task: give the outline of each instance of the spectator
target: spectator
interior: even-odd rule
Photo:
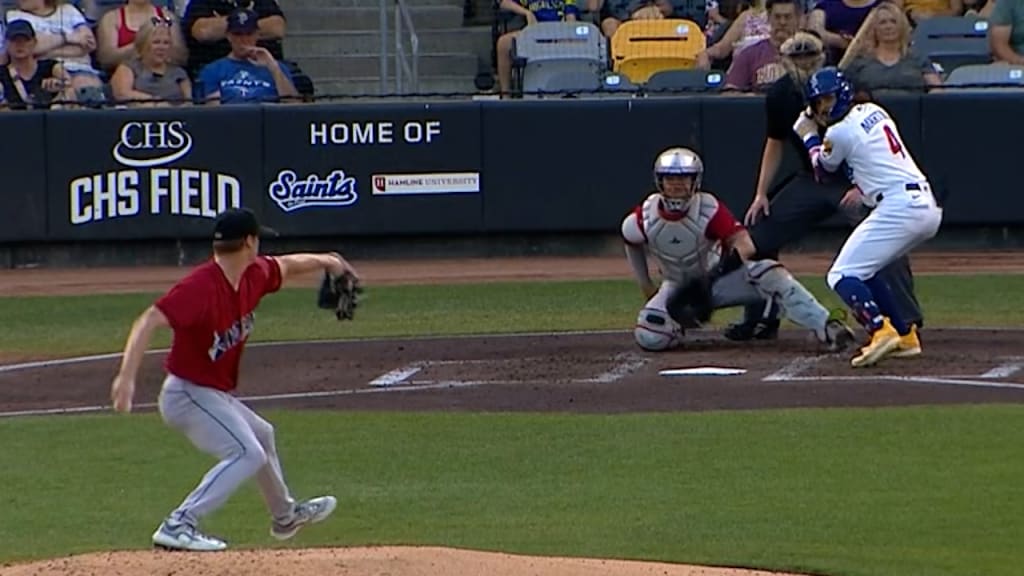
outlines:
[[[736,10],[740,7],[735,0],[709,0],[706,4],[706,13],[704,30],[706,37],[706,41],[708,46],[715,44],[724,34],[728,29],[731,24],[747,7],[743,5],[742,10]]]
[[[70,79],[60,63],[52,59],[37,59],[35,55],[38,47],[38,40],[32,24],[25,20],[10,20],[6,26],[4,37],[10,62],[0,77],[0,89],[4,107],[17,110],[34,109],[45,109],[59,107],[54,101],[74,102],[74,96]]]
[[[102,85],[99,73],[93,68],[90,55],[96,49],[96,40],[83,14],[71,4],[64,3],[60,0],[17,0],[17,8],[8,11],[6,17],[8,23],[17,20],[25,20],[30,23],[36,35],[35,56],[41,60],[53,59],[60,63],[63,70],[70,76],[72,88],[98,87]]]
[[[158,20],[156,24],[144,23],[134,34],[133,43],[134,55],[118,65],[110,81],[114,99],[121,102],[128,101],[144,101],[133,104],[138,106],[182,104],[192,99],[192,85],[184,69],[172,62],[173,38],[170,23],[166,20]]]
[[[228,55],[205,66],[201,71],[198,79],[201,98],[209,102],[226,104],[267,102],[298,96],[288,68],[276,60],[269,50],[257,45],[259,32],[258,15],[254,10],[242,8],[233,12],[227,17],[226,32],[231,51]]]
[[[911,22],[915,23],[928,18],[939,16],[958,16],[964,13],[963,0],[905,0],[904,8],[907,16]]]
[[[118,65],[135,57],[137,50],[133,43],[139,28],[148,22],[154,25],[169,24],[172,42],[170,57],[174,64],[185,65],[187,61],[187,51],[179,23],[173,12],[167,9],[154,5],[151,0],[128,0],[116,10],[108,10],[102,17],[97,27],[97,57],[100,64],[106,71],[114,71]]]
[[[1015,65],[1024,65],[1024,0],[999,0],[992,10],[989,20],[989,39],[992,53],[995,60]]]
[[[961,15],[966,16],[972,16],[987,19],[989,19],[996,3],[996,0],[962,0],[963,10]]]
[[[725,90],[753,91],[761,89],[781,78],[786,72],[780,61],[780,48],[785,41],[796,33],[801,15],[798,0],[768,0],[767,6],[770,25],[770,36],[752,45],[736,55],[726,74]]]
[[[502,0],[501,9],[518,14],[526,18],[527,26],[537,22],[558,21],[576,21],[578,17],[578,9],[575,0]],[[504,34],[498,38],[496,45],[499,86],[502,94],[508,93],[511,88],[513,42],[518,33],[516,30]]]
[[[852,60],[844,68],[844,72],[856,89],[870,92],[883,89],[921,91],[933,86],[941,85],[942,81],[934,66],[927,58],[913,53],[910,48],[911,27],[908,18],[898,6],[886,1],[878,5],[864,22],[865,32],[859,45],[851,45],[845,59]]]
[[[704,69],[710,69],[714,62],[727,60],[731,56],[735,58],[746,48],[757,44],[771,37],[771,26],[767,9],[764,0],[757,0],[754,5],[742,11],[736,19],[731,24],[720,40],[698,55],[696,67]]]
[[[881,0],[820,0],[808,19],[808,27],[816,32],[823,40],[827,50],[828,62],[835,63],[839,62],[849,44],[870,12]]]
[[[675,10],[671,0],[607,0],[588,0],[587,7],[589,12],[600,14],[600,26],[603,34],[608,38],[612,38],[619,27],[624,22],[634,20],[644,20],[661,19],[670,17],[674,14]]]
[[[276,61],[284,60],[282,43],[286,30],[286,20],[276,0],[189,0],[184,19],[184,31],[186,38],[188,54],[187,72],[194,78],[204,66],[214,61],[226,57],[233,49],[226,36],[227,20],[229,14],[238,9],[244,8],[254,11],[258,17],[259,32],[257,45],[269,51]]]

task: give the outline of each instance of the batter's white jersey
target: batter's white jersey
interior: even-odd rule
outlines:
[[[926,178],[905,146],[895,123],[886,110],[874,103],[865,103],[854,106],[842,120],[827,129],[817,161],[821,167],[831,172],[836,171],[845,160],[849,170],[848,177],[863,192],[867,204],[873,205],[877,194],[895,190],[904,190],[907,184],[918,184],[926,182]]]

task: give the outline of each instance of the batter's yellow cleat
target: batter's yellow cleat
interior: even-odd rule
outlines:
[[[851,366],[856,367],[865,367],[874,365],[883,358],[898,348],[901,340],[900,335],[891,324],[888,318],[884,318],[882,327],[875,331],[872,336],[871,342],[866,346],[860,349],[860,354],[851,360]]]
[[[900,341],[898,346],[894,351],[889,354],[889,357],[898,358],[906,358],[920,355],[922,351],[921,345],[916,325],[911,325],[910,332],[900,337]]]

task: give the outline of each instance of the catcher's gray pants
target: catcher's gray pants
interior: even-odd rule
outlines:
[[[200,450],[217,458],[219,462],[204,476],[199,484],[169,517],[173,522],[183,522],[195,527],[200,519],[223,505],[241,484],[254,475],[270,512],[275,519],[288,518],[293,511],[294,501],[284,480],[275,445],[273,426],[232,395],[212,388],[197,385],[173,375],[168,375],[164,382],[159,399],[159,410],[164,421],[170,426],[182,432]]]
[[[712,286],[712,305],[715,310],[760,302],[765,298],[749,280],[746,268],[741,267],[717,279]],[[669,280],[664,280],[661,284],[657,293],[646,303],[645,308],[666,312],[666,305],[669,297],[676,291],[678,284]]]

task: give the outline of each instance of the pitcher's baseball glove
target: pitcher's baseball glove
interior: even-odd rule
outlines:
[[[355,309],[358,303],[358,295],[362,293],[363,289],[355,276],[348,272],[340,276],[333,276],[325,270],[318,295],[318,307],[322,309],[334,310],[338,320],[353,320]]]

